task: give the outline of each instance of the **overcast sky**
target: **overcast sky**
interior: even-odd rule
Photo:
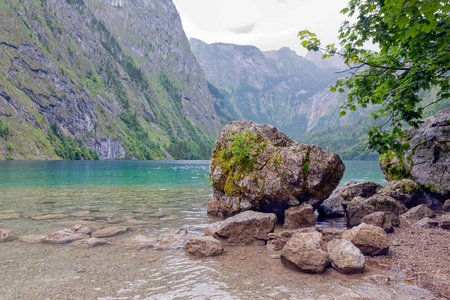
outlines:
[[[344,15],[340,14],[340,10],[347,6],[348,0],[173,0],[180,14],[185,32],[188,38],[194,37],[209,43],[220,42],[256,46],[262,50],[277,50],[286,46],[294,50],[301,55],[306,55],[306,50],[301,47],[297,35],[300,30],[307,29],[315,33],[322,41],[322,45],[337,42],[338,29],[341,23],[346,19]]]

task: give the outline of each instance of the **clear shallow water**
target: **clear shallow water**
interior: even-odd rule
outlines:
[[[291,298],[298,299],[298,291],[271,280],[260,280],[262,272],[269,275],[271,271],[236,270],[220,262],[228,258],[200,260],[186,256],[182,250],[167,251],[127,249],[126,243],[138,234],[156,237],[170,230],[185,228],[193,235],[201,235],[206,225],[219,219],[206,215],[207,200],[212,193],[210,183],[204,178],[208,171],[208,161],[83,161],[79,162],[53,161],[0,161],[0,227],[12,230],[16,236],[43,235],[83,222],[99,228],[117,225],[132,227],[133,231],[109,239],[112,245],[80,250],[72,245],[27,244],[17,240],[0,244],[0,294],[6,299],[24,298],[46,299],[240,299]],[[377,162],[356,162],[346,162],[346,172],[340,184],[351,180],[385,182]],[[318,292],[327,300],[328,291],[336,291],[334,283],[323,283],[308,289],[313,300]],[[56,217],[37,221],[32,217],[53,213]],[[18,213],[21,217],[9,219],[1,219],[2,214]],[[310,285],[317,281],[317,277],[306,277],[302,282]],[[291,286],[301,284],[294,281]],[[258,253],[265,252],[263,247]]]

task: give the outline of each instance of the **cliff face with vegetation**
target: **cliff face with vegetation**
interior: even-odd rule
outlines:
[[[87,159],[100,157],[104,159],[135,158],[145,159],[178,158],[206,158],[210,156],[214,138],[221,126],[203,72],[191,52],[176,9],[170,0],[115,1],[105,0],[8,0],[0,2],[0,131],[0,158],[15,159]]]

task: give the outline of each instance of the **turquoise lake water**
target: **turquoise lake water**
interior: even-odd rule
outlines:
[[[209,173],[208,161],[0,161],[0,228],[9,230],[18,238],[12,242],[0,243],[0,298],[9,299],[228,299],[265,299],[268,292],[274,296],[270,299],[293,298],[299,299],[300,292],[270,280],[263,284],[255,271],[230,269],[218,260],[200,260],[187,257],[182,250],[168,251],[128,249],[125,245],[138,234],[152,237],[183,228],[193,235],[202,235],[207,224],[220,220],[206,214],[207,201],[212,194],[211,186],[204,176]],[[133,230],[116,237],[108,238],[110,245],[81,250],[73,245],[52,245],[26,242],[24,237],[42,236],[75,224],[85,224],[93,229],[114,226],[126,226]],[[370,181],[386,183],[377,162],[348,161],[342,184],[348,181]],[[335,289],[334,282],[321,282],[309,291],[313,299],[318,292],[324,295]],[[246,284],[257,285],[253,288]]]

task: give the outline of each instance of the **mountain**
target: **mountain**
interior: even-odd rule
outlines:
[[[222,99],[221,108],[233,118],[245,118],[261,123],[266,123],[274,125],[294,138],[302,136],[309,132],[323,129],[337,122],[339,104],[343,101],[342,95],[329,92],[329,86],[338,78],[335,73],[337,69],[333,66],[326,68],[317,66],[311,61],[304,58],[288,48],[282,48],[277,51],[269,51],[263,52],[253,46],[244,46],[220,43],[208,44],[192,37],[189,41],[193,52],[205,73],[208,82],[213,95]],[[339,122],[349,121],[347,117]]]
[[[210,93],[202,70],[191,52],[176,9],[171,0],[5,0],[0,3],[0,120],[0,158],[15,159],[117,159],[208,158],[216,135],[221,126],[221,120],[214,107],[214,100]]]

